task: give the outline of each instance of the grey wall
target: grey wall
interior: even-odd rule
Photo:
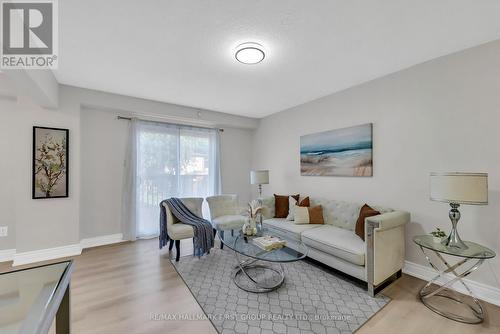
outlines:
[[[411,240],[412,236],[429,232],[437,226],[449,230],[448,208],[447,204],[429,201],[429,171],[483,171],[489,173],[490,202],[488,206],[463,206],[460,232],[465,239],[478,242],[500,251],[500,225],[497,220],[500,214],[500,130],[500,42],[495,42],[434,60],[362,85],[322,98],[264,118],[255,136],[253,165],[257,168],[270,169],[270,185],[264,188],[267,194],[278,193],[293,193],[376,204],[409,211],[412,215],[412,223],[407,226],[407,260],[425,265],[425,260]],[[374,131],[374,176],[369,178],[337,177],[300,177],[299,162],[299,139],[301,135],[360,124],[372,122]],[[471,278],[500,288],[500,256],[480,268]]]
[[[202,122],[227,128],[227,135],[223,140],[223,154],[239,156],[241,147],[251,153],[251,129],[257,128],[258,120],[249,118],[112,94],[62,85],[59,89],[59,106],[55,109],[45,109],[36,105],[31,98],[20,96],[16,99],[0,94],[0,148],[2,184],[0,188],[0,226],[9,225],[9,237],[0,239],[0,250],[16,248],[18,253],[49,248],[78,244],[84,238],[119,233],[123,156],[126,134],[126,122],[116,121],[116,114],[143,114],[151,116],[167,116],[179,122]],[[31,200],[31,177],[32,129],[33,125],[66,128],[70,129],[69,176],[70,180],[69,199]],[[238,162],[238,170],[233,170],[227,166],[232,160],[225,160],[222,167],[228,171],[228,180],[222,179],[224,189],[239,193],[244,197],[249,195],[250,190],[248,182],[241,182],[238,173],[247,174],[250,167],[250,159]],[[4,90],[0,84],[0,93]]]
[[[86,238],[121,233],[121,211],[124,163],[128,137],[128,121],[117,121],[118,112],[106,111],[84,108],[81,112],[81,159],[82,165],[81,174],[80,228],[81,238]]]
[[[221,154],[222,186],[223,192],[238,193],[242,199],[248,200],[250,190],[248,176],[251,165],[250,159],[252,150],[252,134],[259,122],[254,119],[216,112],[146,100],[66,86],[62,86],[61,94],[69,100],[77,102],[81,107],[80,117],[81,121],[81,193],[79,223],[81,239],[113,234],[121,233],[121,200],[126,144],[128,136],[128,122],[116,119],[118,115],[135,115],[148,119],[165,118],[171,122],[199,122],[224,127],[225,131],[221,135]],[[247,152],[246,157],[242,156],[242,152]],[[242,179],[243,174],[246,178]]]
[[[121,233],[121,200],[124,169],[123,165],[128,137],[128,121],[117,120],[117,116],[125,113],[120,111],[88,108],[83,107],[81,113],[81,185],[80,224],[81,238],[87,238],[112,234]],[[250,195],[249,175],[251,164],[253,130],[226,126],[221,134],[221,156],[222,192],[227,193],[234,193],[238,194],[242,203],[248,202]]]
[[[255,130],[231,128],[226,128],[221,136],[221,164],[222,186],[222,192],[226,194],[238,194],[240,204],[245,205],[250,201],[251,197],[250,172],[251,168],[251,163],[253,152],[253,137]]]
[[[0,155],[2,159],[1,169],[5,169],[4,180],[8,186],[0,192],[4,194],[6,201],[0,201],[1,226],[5,220],[9,225],[10,235],[6,244],[0,237],[0,248],[16,248],[18,252],[56,247],[75,244],[79,243],[79,152],[80,146],[79,137],[79,113],[77,109],[72,108],[67,105],[56,110],[43,109],[32,103],[31,99],[21,96],[17,100],[11,101],[0,100],[0,131],[2,138],[0,148]],[[34,125],[50,127],[65,128],[70,129],[69,146],[69,161],[70,169],[69,198],[65,198],[45,200],[31,200],[32,166],[32,129]]]
[[[16,116],[17,110],[17,104],[15,98],[11,98],[3,95],[0,99],[0,150],[1,154],[4,158],[0,159],[0,174],[2,179],[0,189],[0,226],[8,226],[8,237],[0,237],[0,250],[15,249],[15,215],[14,176],[12,172],[14,167],[14,161],[8,157],[12,157],[14,149],[14,145],[7,139],[13,136],[12,120]]]

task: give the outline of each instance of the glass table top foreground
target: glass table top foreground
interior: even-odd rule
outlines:
[[[34,333],[45,315],[53,299],[55,293],[63,276],[72,262],[68,261],[49,265],[9,272],[0,274],[0,333]]]
[[[429,235],[419,235],[421,236],[416,236],[412,239],[416,244],[424,248],[441,253],[464,258],[487,259],[495,257],[496,253],[492,250],[486,247],[473,242],[467,241],[463,241],[468,247],[468,249],[463,250],[451,247],[447,247],[439,242],[434,241],[433,236]]]
[[[254,236],[245,236],[240,230],[234,230],[233,235],[230,230],[218,230],[218,234],[224,245],[237,252],[245,256],[260,260],[272,262],[290,262],[297,261],[306,257],[308,249],[301,241],[298,241],[278,235],[269,229],[264,228]],[[268,251],[262,249],[253,243],[251,239],[263,236],[275,236],[286,241],[287,245],[281,248]]]

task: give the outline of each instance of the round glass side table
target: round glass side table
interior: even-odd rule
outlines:
[[[468,248],[464,250],[445,246],[439,242],[435,242],[431,235],[414,236],[413,240],[420,248],[431,267],[436,271],[437,275],[422,288],[419,293],[420,300],[431,310],[447,318],[464,323],[475,324],[483,322],[484,318],[484,311],[480,302],[462,279],[474,271],[486,260],[496,256],[495,252],[488,248],[473,242],[465,241]],[[447,310],[442,307],[433,304],[432,300],[437,298],[444,298],[452,301],[465,308],[463,311],[470,315],[465,315],[461,312]],[[448,287],[459,281],[465,288],[472,301],[452,295]],[[426,252],[433,252],[436,256],[444,265],[445,269],[441,270],[430,258]],[[458,258],[457,262],[451,265],[444,259],[443,254],[450,255]],[[445,275],[449,273],[455,275],[451,280]]]

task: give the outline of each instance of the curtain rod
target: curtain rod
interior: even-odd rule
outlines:
[[[221,132],[225,132],[223,128],[215,128],[196,126],[188,125],[175,123],[158,121],[149,120],[143,119],[139,119],[138,117],[139,120],[149,122],[158,123],[162,123],[180,126],[184,126],[189,127],[203,129],[215,129]],[[117,116],[117,119],[120,120],[126,120],[131,121],[132,119],[131,117]]]

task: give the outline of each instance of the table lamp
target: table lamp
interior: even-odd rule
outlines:
[[[488,173],[473,173],[452,172],[448,173],[430,173],[430,200],[449,203],[451,207],[449,215],[452,225],[452,229],[448,237],[442,243],[447,246],[462,249],[468,249],[467,245],[462,241],[458,233],[457,224],[460,218],[460,213],[458,209],[460,204],[477,205],[484,205],[488,204]]]
[[[259,197],[262,197],[262,185],[265,184],[269,184],[269,171],[267,170],[257,170],[255,171],[251,171],[250,176],[251,183],[252,185],[256,184],[258,185],[259,193]]]

